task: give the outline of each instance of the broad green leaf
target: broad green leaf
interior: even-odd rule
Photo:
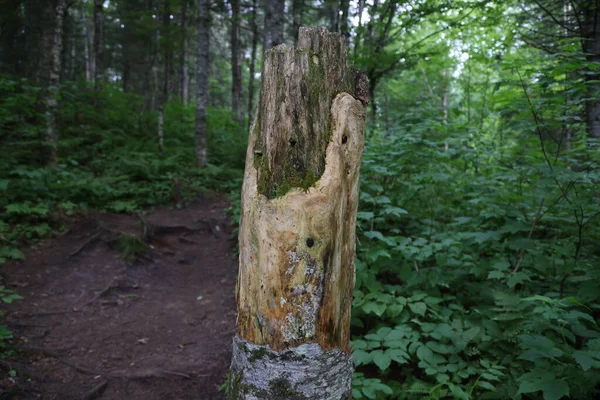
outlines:
[[[459,386],[455,384],[449,382],[448,386],[455,399],[465,400],[469,400],[470,396]]]
[[[559,400],[565,396],[569,396],[569,386],[567,382],[563,380],[547,380],[542,382],[541,389],[543,392],[544,400]]]
[[[382,303],[370,301],[371,302],[366,302],[362,307],[365,312],[368,313],[372,313],[378,316],[382,316],[385,311],[387,307],[387,305]]]
[[[374,218],[374,214],[375,213],[371,212],[362,211],[357,213],[357,219],[362,220],[369,221],[373,219]]]
[[[426,304],[423,302],[417,302],[415,303],[408,303],[408,306],[413,313],[423,316],[425,315],[427,308]]]
[[[355,366],[365,365],[366,364],[371,363],[373,359],[371,353],[366,352],[362,350],[354,350],[352,354],[353,359]]]
[[[505,273],[501,271],[492,271],[488,273],[487,279],[501,279],[505,277]]]
[[[398,349],[387,349],[384,354],[392,360],[399,364],[404,364],[409,362],[410,356],[405,351]]]
[[[582,368],[585,372],[591,368],[596,364],[599,362],[594,359],[594,357],[587,352],[585,351],[577,350],[572,353],[573,357]]]
[[[380,350],[376,350],[372,352],[373,358],[373,362],[379,367],[381,371],[384,371],[388,369],[390,365],[391,361],[391,359],[389,355]]]
[[[372,249],[367,252],[367,257],[370,261],[374,262],[380,258],[386,258],[391,259],[392,257],[388,251],[384,249],[378,248],[374,248],[376,249]]]

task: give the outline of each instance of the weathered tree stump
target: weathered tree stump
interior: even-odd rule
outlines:
[[[239,236],[240,262],[237,296],[238,307],[237,334],[234,340],[230,380],[230,399],[288,400],[293,399],[351,399],[352,362],[350,344],[350,314],[354,284],[355,228],[359,189],[359,170],[364,143],[365,105],[353,97],[357,74],[348,66],[345,40],[341,35],[328,33],[324,28],[300,28],[297,49],[279,45],[264,54],[263,79],[257,116],[250,134],[242,195],[242,216]]]

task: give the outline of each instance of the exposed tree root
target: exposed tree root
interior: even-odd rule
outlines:
[[[100,235],[104,232],[104,228],[98,228],[94,234],[80,245],[76,250],[69,254],[68,258],[71,258],[77,255],[89,245],[98,239],[99,239]]]
[[[102,394],[105,390],[108,384],[108,380],[104,380],[104,381],[94,387],[89,391],[82,397],[82,400],[93,400],[101,396]]]
[[[78,311],[82,309],[91,304],[100,298],[107,294],[113,289],[119,287],[115,285],[115,280],[113,279],[106,287],[99,292],[92,298],[85,303],[80,307],[76,308],[74,308],[74,311]]]

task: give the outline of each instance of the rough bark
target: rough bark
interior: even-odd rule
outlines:
[[[264,32],[264,40],[263,51],[266,51],[280,44],[284,44],[284,10],[285,2],[280,0],[265,0],[265,9]]]
[[[253,121],[254,101],[254,94],[255,68],[257,55],[258,39],[258,29],[257,14],[258,0],[253,0],[251,14],[250,18],[250,22],[252,33],[252,43],[251,56],[249,68],[248,93],[248,120],[249,128]]]
[[[198,5],[198,20],[199,24],[198,29],[198,45],[197,68],[197,85],[196,108],[196,116],[195,147],[198,166],[205,167],[207,162],[207,149],[206,145],[207,133],[207,119],[206,115],[209,99],[209,42],[210,20],[209,0],[199,0]]]
[[[297,50],[280,45],[265,53],[262,86],[258,111],[249,140],[242,196],[242,214],[239,237],[240,251],[240,266],[237,295],[238,321],[231,375],[232,399],[287,399],[350,399],[352,367],[350,345],[350,313],[354,283],[355,233],[360,161],[364,143],[365,105],[353,97],[356,74],[348,65],[345,39],[340,35],[332,34],[323,28],[300,28]]]
[[[241,127],[243,126],[244,116],[242,106],[242,54],[240,50],[240,0],[230,0],[232,11],[232,18],[230,42],[231,50],[231,63],[232,85],[231,102],[233,119],[239,123]]]
[[[58,133],[56,123],[56,113],[58,106],[58,102],[57,98],[60,81],[61,66],[62,62],[63,38],[63,31],[64,19],[67,7],[67,0],[57,0],[54,10],[54,23],[53,28],[50,32],[49,45],[47,50],[50,62],[47,77],[47,85],[44,90],[44,98],[46,125],[44,153],[45,164],[52,165],[56,163],[57,151]]]
[[[94,78],[96,91],[100,88],[100,85],[103,80],[104,76],[104,12],[103,8],[104,0],[94,0],[94,55],[95,65]]]

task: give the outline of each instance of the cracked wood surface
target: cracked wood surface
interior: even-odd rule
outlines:
[[[324,350],[339,349],[350,354],[350,313],[354,283],[355,227],[358,200],[359,170],[364,142],[365,106],[350,95],[356,73],[347,65],[344,39],[321,28],[300,30],[299,49],[290,49],[280,45],[266,53],[260,107],[249,141],[242,197],[242,214],[239,238],[240,250],[240,268],[238,282],[238,336],[250,343],[267,346],[276,351],[307,343],[317,343]],[[313,85],[317,90],[295,90]]]

